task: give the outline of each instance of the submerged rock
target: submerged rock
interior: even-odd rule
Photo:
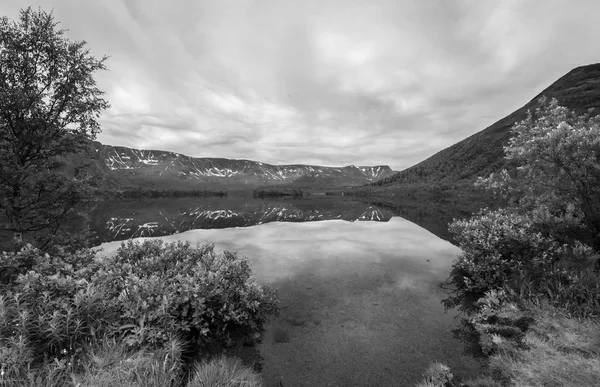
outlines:
[[[290,339],[289,336],[288,332],[282,329],[278,328],[274,331],[273,338],[273,342],[276,343],[288,343]]]

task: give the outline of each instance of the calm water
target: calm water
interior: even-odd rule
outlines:
[[[428,364],[436,360],[446,363],[460,376],[478,371],[478,363],[463,352],[463,345],[453,337],[451,330],[455,327],[454,313],[445,314],[440,302],[445,295],[439,284],[447,277],[453,259],[458,252],[458,248],[417,225],[383,210],[362,204],[339,204],[347,213],[350,207],[354,208],[348,219],[365,214],[378,215],[352,221],[342,220],[333,210],[321,221],[275,221],[229,228],[191,230],[161,237],[168,241],[214,242],[218,251],[235,250],[250,257],[254,274],[259,282],[271,284],[277,291],[283,308],[280,315],[269,323],[259,349],[264,360],[263,375],[266,386],[411,386],[417,381]],[[113,253],[121,242],[102,243],[105,255]],[[306,206],[303,211],[314,212],[315,204],[284,202],[285,206]],[[324,213],[326,205],[322,205],[317,213]],[[184,213],[189,213],[189,208],[182,207]],[[135,216],[124,214],[127,219]]]

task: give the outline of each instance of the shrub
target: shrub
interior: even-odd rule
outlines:
[[[0,256],[0,267],[12,267],[21,258],[25,258],[30,269],[26,272],[20,268],[6,276],[5,292],[0,297],[0,360],[4,381],[9,379],[22,382],[33,377],[46,385],[62,385],[66,376],[73,372],[80,372],[85,365],[88,348],[97,347],[107,340],[122,341],[133,350],[162,348],[174,335],[183,339],[185,344],[195,344],[199,349],[210,344],[223,345],[234,331],[237,338],[246,339],[261,331],[268,316],[277,311],[274,292],[270,288],[258,285],[252,277],[248,259],[229,252],[217,255],[212,244],[194,247],[187,243],[166,244],[161,241],[147,241],[140,244],[131,242],[123,244],[114,257],[103,257],[90,250],[51,256],[29,246],[17,253],[6,253]]]
[[[3,364],[12,364],[16,366],[34,365],[48,358],[75,363],[77,357],[82,351],[84,346],[99,338],[114,331],[118,325],[119,313],[116,300],[111,299],[101,284],[94,284],[89,278],[99,267],[92,252],[88,251],[56,257],[51,257],[31,247],[27,247],[13,256],[6,254],[2,257],[10,261],[17,257],[25,256],[34,261],[33,269],[17,277],[5,294],[0,295],[0,342],[5,350],[12,352],[16,351],[21,355],[12,357],[9,363],[3,360]],[[36,351],[29,353],[23,348],[32,348]]]
[[[503,288],[514,275],[526,271],[532,276],[543,277],[562,256],[564,247],[551,238],[543,236],[541,232],[537,231],[534,224],[529,217],[506,209],[500,209],[495,211],[483,210],[477,215],[467,220],[455,220],[450,226],[450,231],[455,234],[455,238],[462,252],[453,264],[451,272],[451,279],[456,288],[456,292],[444,301],[447,307],[457,306],[469,295],[476,299],[489,290],[497,290]]]
[[[167,244],[159,240],[140,243],[129,242],[121,245],[114,257],[107,257],[102,272],[98,276],[117,300],[121,308],[121,320],[129,343],[158,343],[164,341],[172,331],[185,336],[192,332],[198,333],[201,344],[226,342],[232,330],[242,330],[249,335],[261,330],[268,316],[276,312],[275,294],[269,287],[258,285],[251,275],[248,259],[227,251],[217,255],[212,244],[193,247],[188,243],[179,242]]]
[[[572,313],[579,315],[600,315],[600,288],[598,284],[600,264],[600,147],[600,118],[577,114],[559,106],[555,100],[548,103],[542,98],[542,106],[513,128],[513,136],[505,148],[506,158],[516,167],[480,180],[479,184],[509,199],[510,207],[493,211],[485,210],[468,220],[456,220],[449,226],[463,252],[452,266],[450,278],[456,289],[444,302],[446,307],[454,307],[469,299],[476,299],[488,291],[506,289],[510,295],[518,295],[521,299],[532,300],[543,298],[569,307]]]

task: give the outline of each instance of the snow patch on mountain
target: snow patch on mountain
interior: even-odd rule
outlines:
[[[187,180],[197,180],[202,183],[249,184],[257,185],[290,183],[300,178],[314,176],[318,177],[324,181],[335,181],[341,185],[354,185],[368,183],[394,173],[388,166],[364,166],[328,167],[309,165],[273,165],[255,161],[217,158],[195,158],[172,152],[149,150],[143,150],[121,147],[104,145],[96,142],[95,146],[100,150],[102,159],[110,171],[123,171],[128,173],[121,176],[135,175],[137,179],[175,178]]]

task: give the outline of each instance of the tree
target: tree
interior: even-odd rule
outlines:
[[[516,124],[513,129],[513,136],[505,148],[506,158],[517,167],[511,171],[505,170],[486,179],[481,179],[478,184],[510,198],[522,211],[535,211],[537,222],[546,225],[547,232],[551,232],[556,222],[563,224],[558,226],[560,233],[564,233],[565,222],[568,218],[571,226],[569,233],[574,238],[582,239],[600,249],[600,117],[577,113],[559,105],[556,99],[549,101],[544,98],[540,98],[540,107],[533,112],[529,112],[527,119]]]
[[[459,305],[466,299],[481,296],[488,291],[510,287],[519,282],[520,293],[537,294],[545,293],[549,297],[574,307],[576,312],[600,312],[600,118],[591,116],[591,112],[580,114],[558,105],[556,100],[548,101],[542,97],[539,109],[529,113],[527,119],[513,126],[513,136],[504,150],[512,168],[479,180],[479,184],[508,199],[508,207],[497,210],[484,210],[467,220],[455,220],[450,226],[462,251],[452,268],[450,277],[457,290],[444,301],[447,307]]]
[[[98,59],[91,55],[85,41],[71,41],[65,35],[66,30],[58,29],[53,14],[39,9],[35,11],[30,8],[20,11],[19,21],[12,21],[5,17],[0,18],[0,229],[20,235],[45,235],[45,243],[55,236],[68,218],[76,213],[80,205],[90,197],[89,190],[94,180],[86,154],[90,147],[90,142],[100,130],[97,119],[102,111],[110,106],[94,81],[95,73],[105,69],[106,56]]]

